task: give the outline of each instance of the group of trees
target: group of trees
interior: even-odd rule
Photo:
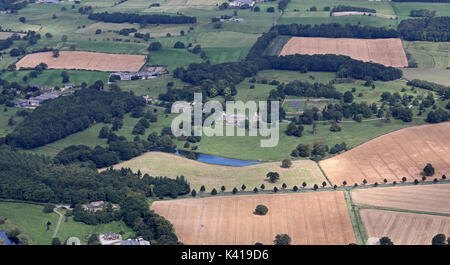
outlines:
[[[416,79],[414,79],[407,82],[407,85],[417,87],[435,92],[445,100],[450,99],[450,87],[446,87],[442,85],[433,82],[422,80]]]
[[[164,15],[158,14],[146,15],[142,15],[134,13],[124,13],[116,12],[112,13],[105,12],[101,13],[93,13],[89,14],[88,18],[92,20],[105,22],[110,23],[128,23],[151,24],[194,24],[197,22],[197,18],[188,16],[180,15],[173,16],[171,15]]]
[[[410,19],[402,20],[398,26],[398,31],[402,38],[409,41],[427,41],[442,42],[446,42],[450,41],[450,16],[445,16],[443,17],[429,17],[421,19]]]
[[[436,11],[432,11],[427,9],[414,9],[410,11],[410,16],[413,17],[432,17],[436,16]]]
[[[91,88],[81,89],[70,96],[66,96],[47,101],[25,118],[24,121],[17,126],[12,133],[6,136],[6,141],[8,145],[26,148],[34,148],[63,138],[70,134],[81,131],[87,128],[95,122],[103,122],[108,123],[112,122],[114,118],[122,118],[124,114],[129,112],[134,108],[145,105],[145,101],[141,98],[126,92],[114,91],[102,91],[95,89],[104,86],[97,82]]]
[[[363,12],[372,13],[376,13],[376,10],[371,8],[360,7],[344,5],[339,5],[332,8],[331,13],[338,12],[346,12],[350,11]]]
[[[172,139],[173,136],[163,132],[159,135],[155,132],[149,135],[147,140],[140,139],[138,136],[132,141],[128,141],[124,136],[118,136],[106,126],[100,132],[100,138],[107,138],[108,145],[106,148],[99,146],[92,148],[83,145],[71,146],[66,147],[56,155],[54,159],[55,163],[59,163],[64,165],[73,164],[73,163],[82,165],[93,168],[102,168],[116,164],[121,160],[128,160],[141,154],[148,151],[160,151],[173,153],[176,149],[176,145]]]

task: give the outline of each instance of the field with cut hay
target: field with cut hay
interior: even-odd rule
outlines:
[[[355,236],[343,192],[313,192],[297,194],[257,195],[212,197],[199,199],[184,199],[153,202],[151,209],[169,220],[174,226],[178,238],[184,243],[190,245],[194,244],[205,245],[217,244],[222,245],[240,245],[245,244],[252,245],[258,242],[265,244],[273,245],[273,240],[277,234],[287,234],[291,237],[293,245],[314,244],[347,244],[356,242]],[[258,204],[265,204],[269,209],[266,215],[260,216],[253,213]]]
[[[400,209],[450,214],[450,184],[436,184],[434,185],[406,186],[396,187],[389,187],[366,189],[358,189],[351,192],[353,202],[357,204],[370,205],[381,207],[395,208]]]
[[[363,39],[341,38],[321,38],[299,37],[292,37],[285,45],[281,51],[280,55],[305,54],[309,55],[318,54],[333,54],[350,56],[353,59],[382,64],[386,66],[401,67],[407,67],[408,65],[407,59],[400,39],[390,38],[392,39]]]
[[[401,182],[403,177],[406,177],[408,182],[412,182],[415,179],[421,179],[423,170],[427,163],[431,163],[435,169],[435,174],[433,178],[439,178],[444,174],[450,175],[450,139],[449,135],[450,127],[450,122],[412,127],[403,129],[381,136],[354,148],[344,153],[320,162],[322,168],[330,181],[334,184],[340,185],[345,181],[350,185],[357,183],[361,184],[365,178],[370,183],[382,183],[385,178],[390,183],[394,181]]]
[[[389,211],[370,209],[364,209],[360,211],[361,218],[369,237],[375,237],[379,238],[385,236],[389,237],[395,245],[431,245],[432,238],[437,234],[442,233],[448,235],[450,234],[450,217],[430,215],[410,213]]]
[[[53,57],[53,52],[45,52],[28,54],[15,64],[17,69],[24,68],[32,68],[43,62],[47,64],[49,69],[66,69],[89,70],[93,70],[110,72],[117,71],[128,71],[130,72],[139,71],[146,61],[146,55],[116,54],[111,54],[94,52],[74,51],[60,51],[58,57]]]

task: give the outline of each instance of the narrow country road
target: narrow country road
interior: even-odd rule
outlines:
[[[56,207],[52,210],[59,215],[59,219],[56,226],[55,230],[53,234],[53,237],[51,238],[55,238],[59,229],[61,222],[63,218],[63,214],[57,211],[58,207]]]

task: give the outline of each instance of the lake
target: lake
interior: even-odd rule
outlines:
[[[212,164],[222,165],[229,166],[245,166],[257,164],[262,163],[261,161],[243,160],[227,158],[218,156],[205,154],[201,153],[196,153],[198,158],[197,157],[197,161]],[[184,156],[190,152],[184,152],[182,151],[181,153],[177,151],[175,154],[177,155]]]
[[[11,241],[7,236],[5,232],[0,230],[0,237],[3,242],[5,242],[6,245],[17,245],[17,244]]]

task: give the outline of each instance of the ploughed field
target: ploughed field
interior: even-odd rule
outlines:
[[[281,194],[230,196],[172,200],[152,202],[152,210],[163,216],[173,224],[179,240],[186,244],[199,244],[203,245],[214,244],[222,245],[245,244],[251,245],[257,242],[272,245],[276,234],[288,234],[292,240],[291,244],[348,244],[356,241],[344,195],[342,191],[328,192],[316,192],[296,194]],[[263,216],[252,214],[258,204],[266,205],[269,210],[267,214]]]
[[[118,54],[113,54],[93,52],[75,51],[60,51],[58,57],[53,57],[53,52],[45,52],[29,54],[16,63],[16,69],[25,68],[32,68],[43,62],[47,64],[49,69],[67,69],[88,70],[107,71],[105,72],[118,71],[136,72],[146,63],[146,55]]]
[[[320,165],[330,181],[334,184],[340,185],[345,181],[350,185],[356,183],[361,184],[365,178],[369,184],[377,182],[382,183],[385,178],[390,182],[396,181],[401,182],[402,178],[406,176],[407,181],[411,182],[415,179],[421,179],[423,170],[427,163],[431,163],[435,169],[435,175],[431,178],[439,178],[444,174],[449,175],[450,171],[450,122],[406,128],[381,136],[334,157],[321,161]]]
[[[357,204],[370,205],[381,207],[395,208],[400,209],[450,214],[450,184],[436,184],[432,185],[404,186],[380,188],[362,189],[358,189],[351,192],[353,202]]]
[[[400,39],[395,38],[385,39],[364,39],[342,38],[322,38],[300,37],[292,37],[284,46],[280,54],[281,55],[304,54],[310,55],[317,54],[330,54],[345,55],[355,59],[367,62],[372,61],[372,62],[394,67],[407,67],[408,65],[407,58]]]
[[[412,213],[389,211],[370,209],[362,209],[360,212],[361,218],[366,230],[368,237],[375,237],[379,238],[385,236],[389,237],[395,245],[430,245],[433,237],[437,234],[442,233],[448,235],[450,234],[450,217]]]

